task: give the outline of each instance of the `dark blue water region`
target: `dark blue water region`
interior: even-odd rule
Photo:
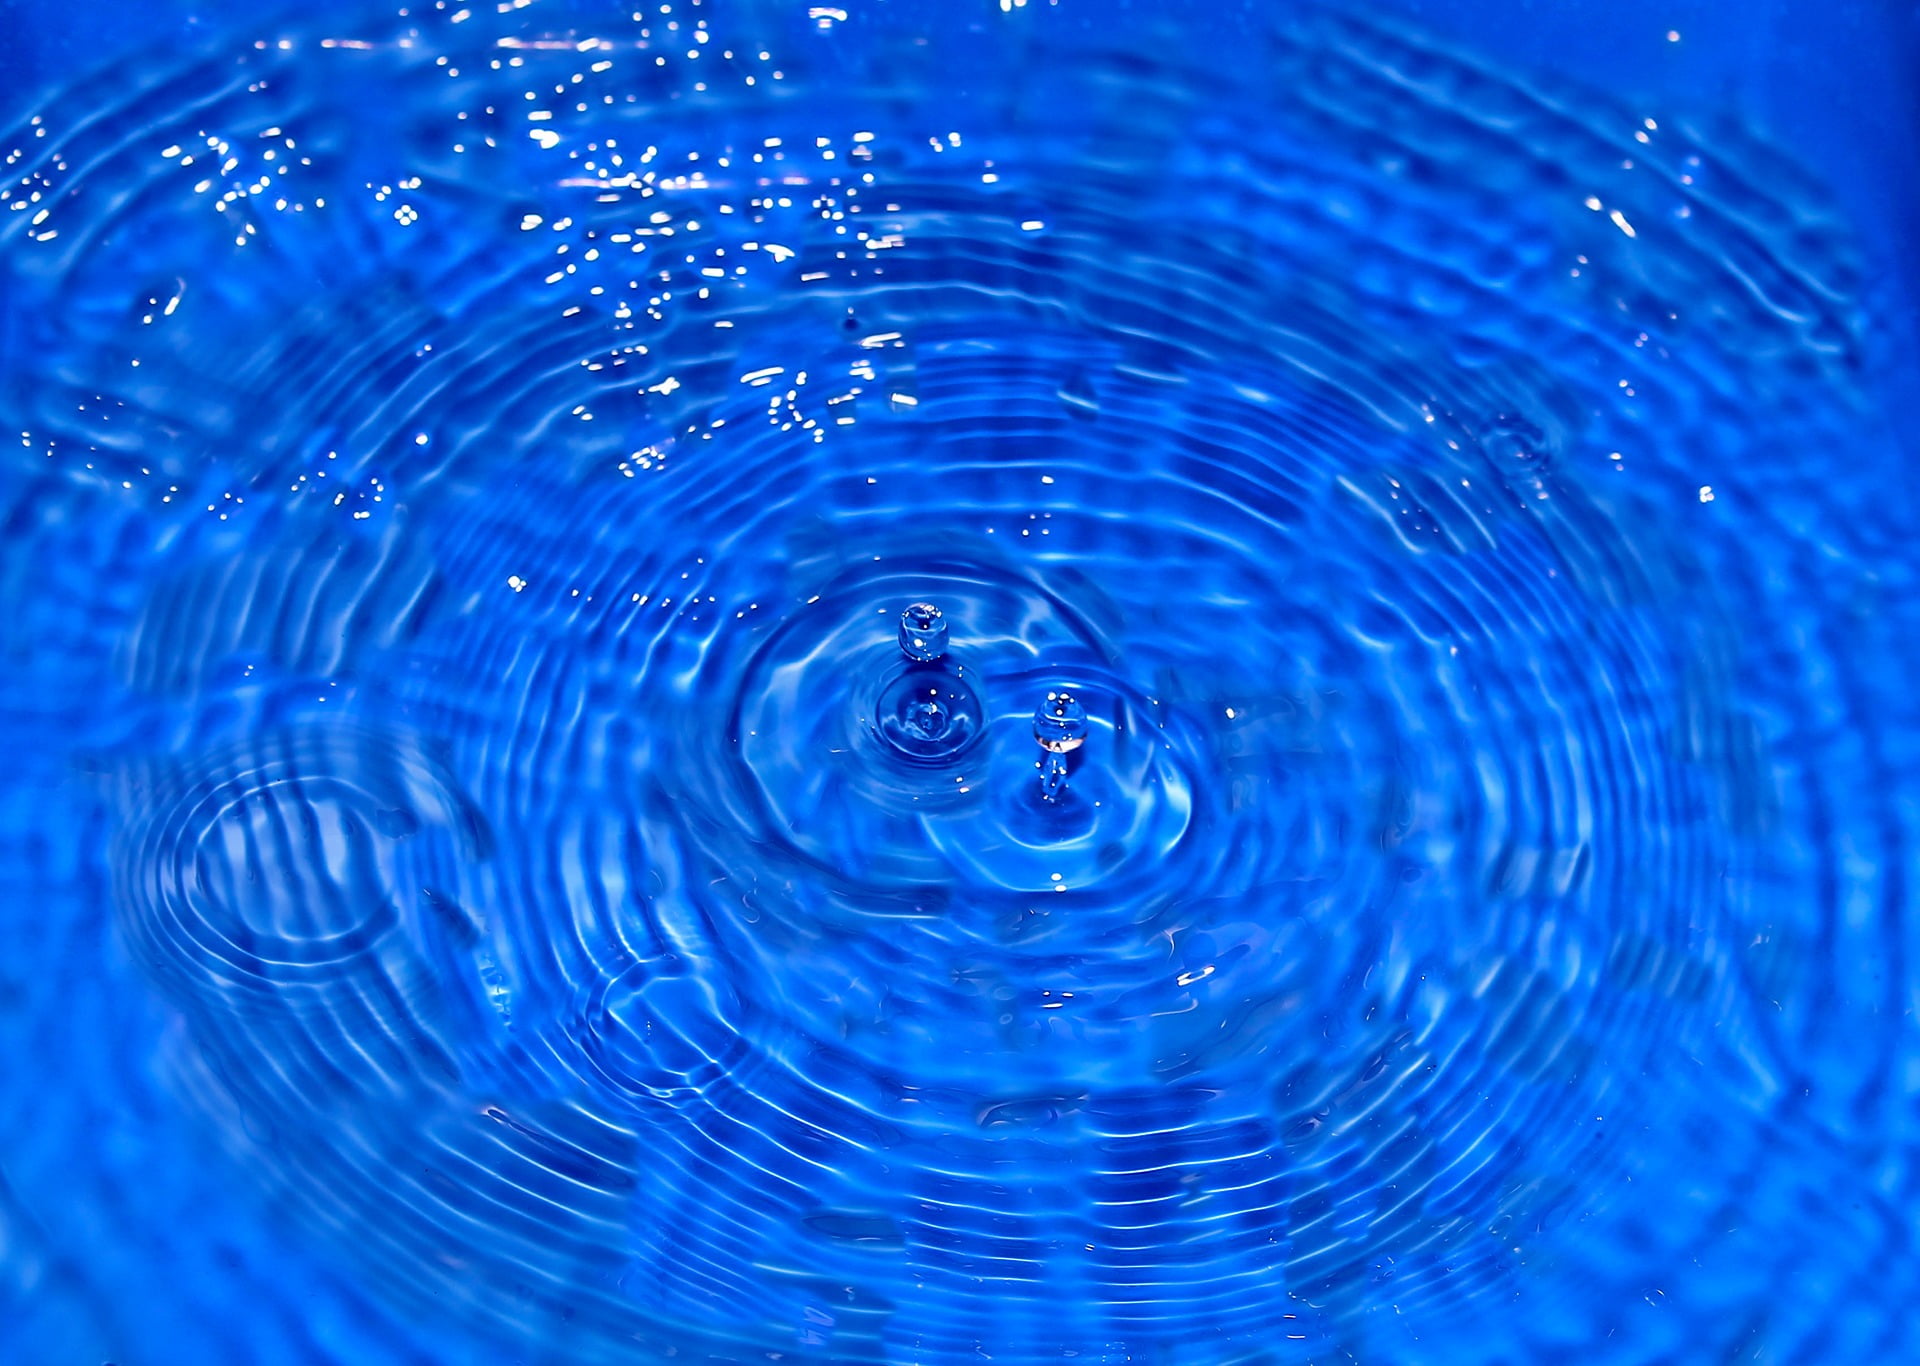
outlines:
[[[1591,83],[1378,13],[1280,4],[1233,12],[1231,53],[1200,43],[1177,7],[1101,24],[1076,4],[706,6],[675,0],[633,10],[519,3],[205,17],[115,63],[43,67],[0,133],[0,743],[0,1359],[26,1363],[1366,1363],[1903,1363],[1920,1354],[1914,869],[1920,666],[1904,283],[1853,199],[1728,110]]]

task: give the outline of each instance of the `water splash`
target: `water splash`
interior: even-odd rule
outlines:
[[[875,713],[878,732],[897,753],[918,761],[947,761],[960,755],[979,737],[985,720],[978,694],[958,668],[945,667],[943,663],[909,665],[893,674],[882,689]]]

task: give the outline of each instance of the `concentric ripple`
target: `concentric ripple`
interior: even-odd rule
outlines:
[[[79,704],[6,682],[8,706],[98,777],[117,931],[182,1027],[163,1086],[205,1119],[222,1175],[388,1310],[529,1361],[1385,1361],[1896,1360],[1913,1333],[1913,988],[1905,892],[1915,704],[1887,682],[1914,653],[1907,495],[1803,457],[1888,442],[1864,268],[1814,187],[1741,134],[1528,82],[1377,20],[1305,8],[1263,30],[1249,83],[1102,47],[1059,15],[1005,4],[999,36],[877,43],[871,68],[836,47],[834,8],[784,30],[748,8],[666,6],[594,29],[523,3],[275,26],[56,93],[10,129],[0,262],[15,364],[0,384],[22,447],[5,457],[10,577],[51,566],[10,633]],[[1058,801],[1043,796],[1034,708],[1065,690],[1089,717]],[[904,658],[899,613],[924,601],[948,626],[941,659]]]

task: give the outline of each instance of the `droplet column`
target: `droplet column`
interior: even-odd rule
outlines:
[[[1034,712],[1033,725],[1035,739],[1044,752],[1040,762],[1041,798],[1050,803],[1064,800],[1068,773],[1067,754],[1079,748],[1084,743],[1088,730],[1085,708],[1071,694],[1063,690],[1050,690]]]

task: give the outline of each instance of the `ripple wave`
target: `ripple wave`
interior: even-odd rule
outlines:
[[[24,627],[101,706],[62,719],[108,792],[117,924],[192,1038],[176,1077],[246,1182],[388,1303],[554,1359],[1413,1361],[1434,1341],[1508,1361],[1598,1344],[1658,1270],[1791,1255],[1714,1232],[1756,1190],[1763,1232],[1797,1209],[1828,1241],[1828,1269],[1762,1319],[1734,1282],[1695,1277],[1686,1330],[1636,1326],[1607,1360],[1649,1361],[1678,1341],[1813,1360],[1839,1330],[1865,1360],[1909,1335],[1913,1117],[1892,1079],[1915,1064],[1904,882],[1914,710],[1882,677],[1913,657],[1904,494],[1795,459],[1878,428],[1864,268],[1812,184],[1742,135],[1527,81],[1373,19],[1311,9],[1261,31],[1243,84],[1114,50],[1041,14],[1012,14],[977,93],[952,97],[906,38],[868,69],[815,32],[697,8],[590,29],[492,8],[285,25],[59,92],[12,128],[0,251],[18,345],[8,523],[57,568]],[[936,761],[904,759],[875,730],[901,606],[937,602],[983,719],[977,741]],[[1038,800],[1032,707],[1062,685],[1089,704],[1091,731],[1060,807]],[[1850,1176],[1808,1162],[1846,1134]],[[1823,1204],[1816,1170],[1858,1201]]]

